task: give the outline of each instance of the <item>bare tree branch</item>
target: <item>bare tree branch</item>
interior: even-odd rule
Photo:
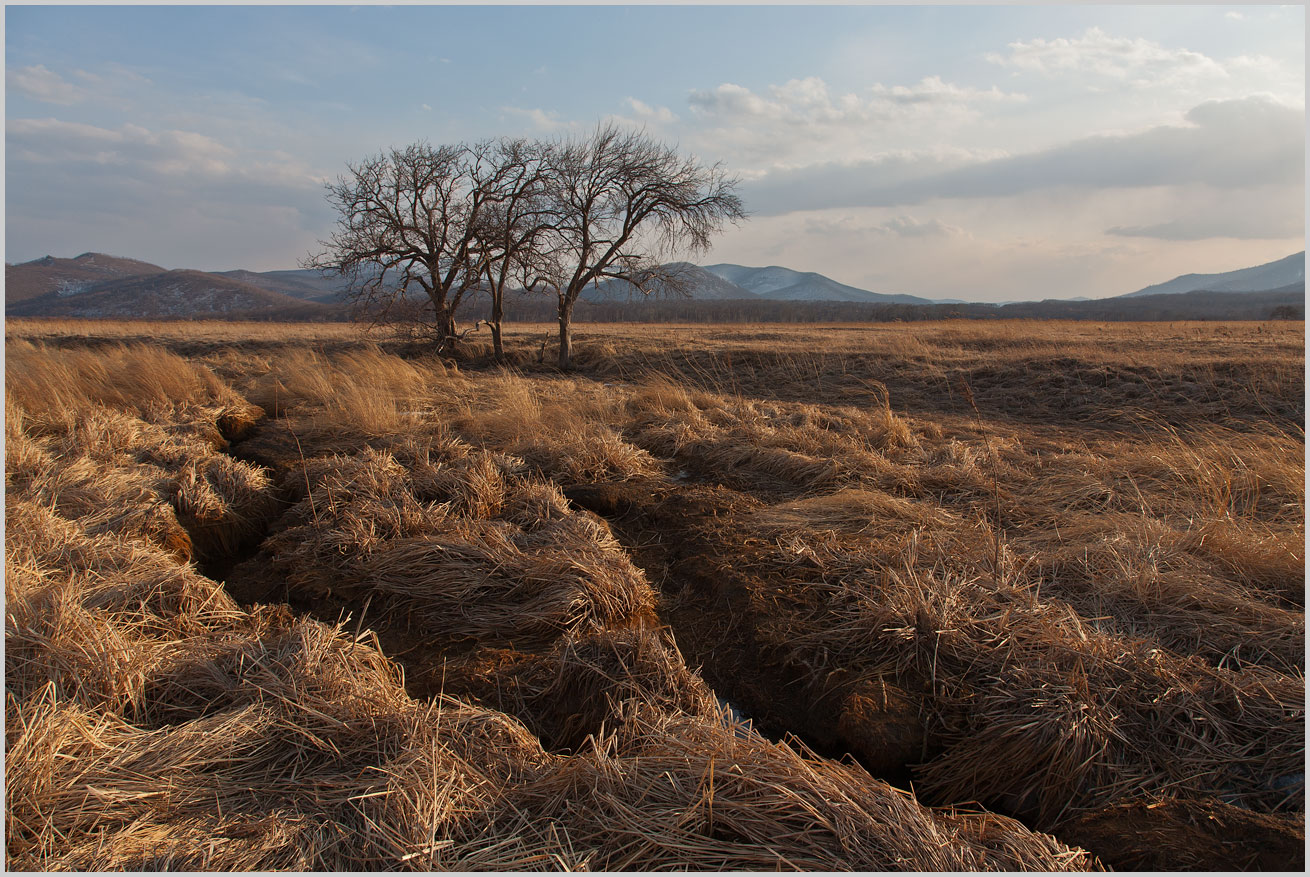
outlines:
[[[737,180],[728,176],[719,164],[707,167],[642,133],[604,124],[587,138],[555,144],[543,157],[547,191],[556,213],[553,224],[542,232],[535,280],[557,293],[560,330],[559,366],[568,369],[571,352],[570,328],[573,306],[584,289],[606,278],[623,279],[645,293],[661,277],[673,283],[674,278],[659,269],[660,263],[678,251],[694,254],[708,250],[714,235],[728,222],[738,222],[748,215],[735,191]]]

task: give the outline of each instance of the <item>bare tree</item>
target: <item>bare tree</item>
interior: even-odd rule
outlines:
[[[693,157],[685,157],[643,132],[624,131],[612,125],[604,125],[587,138],[555,144],[541,155],[547,203],[541,210],[550,214],[533,248],[534,274],[528,285],[540,284],[558,295],[559,366],[567,370],[571,361],[571,324],[574,305],[585,288],[607,278],[625,280],[644,293],[665,279],[659,263],[673,252],[703,253],[725,222],[741,220],[746,215],[740,198],[734,192],[738,180],[728,177],[719,165],[704,167]]]
[[[302,266],[347,278],[349,294],[359,309],[381,316],[405,302],[410,294],[421,291],[430,302],[439,351],[450,352],[457,338],[455,312],[464,296],[478,285],[482,274],[481,255],[475,245],[478,223],[496,179],[496,167],[488,158],[493,148],[490,143],[433,147],[426,143],[418,143],[348,166],[348,174],[328,186],[328,198],[339,214],[339,225],[329,241],[319,243],[324,249],[302,261]]]
[[[516,139],[502,139],[495,144],[492,154],[497,171],[493,187],[476,234],[481,261],[491,302],[490,326],[495,357],[498,362],[504,362],[502,330],[505,291],[513,283],[529,284],[537,266],[536,247],[557,214],[546,199],[543,159],[550,148],[539,142]]]
[[[641,292],[677,288],[677,274],[661,267],[662,258],[675,251],[702,252],[725,223],[745,217],[735,184],[717,164],[708,168],[641,133],[604,125],[588,138],[551,144],[512,139],[436,147],[421,142],[348,166],[349,173],[328,187],[329,199],[339,214],[338,230],[301,265],[345,277],[357,309],[379,315],[405,308],[419,290],[427,297],[440,351],[451,352],[458,339],[455,312],[466,295],[484,289],[492,296],[491,324],[496,357],[503,361],[502,326],[505,290],[511,282],[557,295],[561,369],[570,367],[572,310],[583,289],[609,278],[626,281]]]

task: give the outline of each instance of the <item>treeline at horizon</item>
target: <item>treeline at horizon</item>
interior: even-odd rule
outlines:
[[[953,319],[990,320],[1016,319],[1124,322],[1304,320],[1305,310],[1304,290],[1277,290],[1268,292],[1236,293],[1197,292],[1087,301],[1049,300],[998,305],[978,303],[923,305],[829,301],[709,300],[669,297],[629,300],[577,301],[574,321],[597,323],[695,323],[718,324],[779,323],[783,324],[920,322]],[[306,308],[289,307],[272,310],[199,313],[183,316],[150,316],[149,320],[167,322],[206,319],[229,321],[308,323],[359,321],[416,325],[422,322],[425,302],[414,299],[393,305],[384,313],[371,313],[342,304]],[[505,305],[505,323],[554,323],[559,318],[554,297],[508,293]],[[463,301],[457,316],[461,326],[468,327],[491,316],[491,302],[482,295]]]
[[[633,322],[754,323],[900,322],[952,319],[1058,319],[1108,321],[1162,321],[1304,319],[1304,291],[1277,290],[1269,292],[1241,293],[1197,292],[1087,301],[1048,300],[997,305],[978,303],[925,305],[829,301],[705,300],[672,297],[576,302],[574,320],[601,323]],[[553,322],[557,317],[554,299],[522,294],[506,298],[506,322]],[[465,324],[488,318],[491,304],[480,296],[465,302],[458,315]]]

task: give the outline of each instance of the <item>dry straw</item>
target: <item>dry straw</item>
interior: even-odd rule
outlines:
[[[488,869],[681,867],[696,870],[757,867],[950,870],[1028,868],[1085,870],[1087,857],[1007,820],[933,813],[853,767],[838,766],[727,726],[666,646],[638,633],[573,641],[556,649],[558,676],[527,672],[524,697],[564,701],[611,691],[610,712],[574,757],[551,756],[525,726],[501,713],[443,698],[423,705],[405,695],[399,670],[370,643],[275,607],[244,613],[213,583],[145,543],[108,534],[96,536],[36,505],[18,500],[9,505],[6,789],[8,862],[17,869]]]
[[[1257,811],[1300,811],[1285,782],[1304,767],[1303,435],[1242,427],[1242,415],[1297,404],[1299,376],[1280,367],[1245,395],[1181,357],[1143,371],[1119,335],[1087,335],[1074,346],[992,328],[936,326],[914,337],[859,330],[849,350],[763,332],[753,351],[708,339],[688,347],[597,346],[588,369],[642,382],[608,387],[578,377],[466,376],[433,361],[406,361],[370,347],[316,353],[272,340],[258,362],[211,355],[212,369],[143,344],[69,350],[9,340],[6,378],[6,777],[8,862],[17,869],[538,869],[1083,870],[1097,865],[1084,854],[996,814],[933,810],[852,765],[768,741],[728,718],[667,637],[642,627],[656,599],[646,579],[601,520],[569,507],[558,486],[690,471],[750,492],[718,521],[682,521],[677,533],[718,549],[702,572],[744,592],[760,644],[809,672],[816,691],[832,678],[861,691],[888,681],[917,704],[927,737],[915,789],[940,801],[979,801],[1055,829],[1114,803],[1219,795]],[[477,641],[452,679],[481,701],[413,700],[374,638],[268,607],[245,610],[183,559],[222,556],[261,534],[282,490],[296,498],[264,555],[302,597],[326,593],[348,605],[381,604],[437,645]],[[986,424],[992,455],[964,417],[916,419],[891,410],[889,395],[929,411],[961,404],[936,390],[965,375],[981,410],[1135,425],[1140,434],[1107,436]],[[309,452],[280,481],[220,452],[259,415],[216,371],[297,430]],[[1140,413],[1147,402],[1167,412],[1228,409],[1230,429],[1182,432]],[[1106,408],[1126,388],[1147,393],[1143,402]],[[819,381],[833,404],[811,404]],[[656,366],[681,379],[648,378]]]
[[[773,607],[759,622],[769,642],[812,666],[817,677],[838,668],[861,677],[892,679],[905,691],[927,691],[923,703],[935,756],[915,770],[923,789],[948,801],[978,800],[1029,816],[1042,826],[1053,826],[1077,810],[1093,809],[1126,796],[1161,794],[1227,795],[1259,810],[1283,806],[1285,796],[1273,790],[1272,779],[1298,773],[1304,757],[1304,688],[1302,679],[1254,666],[1231,672],[1153,646],[1149,641],[1107,632],[1086,621],[1063,600],[1041,598],[1023,582],[997,584],[984,577],[959,575],[940,559],[934,567],[915,559],[920,548],[913,537],[895,561],[877,551],[795,534],[779,540],[777,554],[764,550],[743,572],[760,576],[752,602]]]
[[[588,515],[569,511],[557,489],[514,472],[514,461],[479,451],[449,438],[442,444],[405,443],[385,452],[367,449],[357,456],[322,458],[306,462],[309,493],[288,515],[288,526],[269,541],[272,561],[293,586],[348,599],[382,598],[379,607],[398,612],[432,637],[546,643],[560,634],[619,621],[650,610],[654,597],[642,573],[634,567],[605,524]]]

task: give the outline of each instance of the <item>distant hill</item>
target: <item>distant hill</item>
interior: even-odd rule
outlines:
[[[780,301],[836,301],[882,303],[935,304],[933,300],[915,296],[899,294],[880,294],[843,284],[816,272],[801,272],[778,266],[755,268],[726,263],[706,266],[706,270],[765,299]]]
[[[648,292],[652,298],[686,298],[697,301],[745,300],[760,299],[758,295],[739,286],[704,268],[686,262],[668,263],[662,268],[671,274],[671,282],[654,284]],[[644,298],[645,294],[634,285],[623,281],[610,280],[584,291],[581,296],[584,301],[618,301]]]
[[[1196,291],[1187,293],[1078,301],[1053,299],[996,305],[991,303],[915,304],[832,301],[708,300],[665,298],[579,302],[574,316],[582,322],[802,323],[890,322],[959,319],[1003,319],[1132,321],[1247,320],[1304,319],[1306,297],[1299,287],[1289,289],[1236,293]],[[548,321],[554,317],[555,302],[547,296],[526,296],[514,299],[508,309],[514,321]],[[465,319],[485,318],[486,307],[477,299]]]
[[[1257,266],[1216,274],[1189,274],[1116,297],[1123,298],[1163,294],[1176,294],[1197,291],[1224,292],[1261,292],[1289,288],[1299,283],[1304,292],[1305,266],[1305,251],[1278,260]]]
[[[28,262],[5,266],[5,285],[4,298],[6,306],[49,294],[72,295],[83,292],[100,283],[127,277],[145,276],[163,273],[166,269],[150,263],[98,253],[84,253],[71,259],[48,256]]]
[[[795,321],[862,321],[1008,317],[1013,318],[1119,320],[1260,319],[1304,313],[1304,252],[1268,264],[1223,274],[1189,275],[1127,295],[1093,300],[1051,300],[995,304],[934,300],[908,295],[881,295],[841,284],[815,272],[800,272],[777,266],[754,268],[723,263],[702,268],[683,261],[664,266],[674,272],[674,283],[657,286],[649,297],[627,284],[612,281],[585,291],[577,313],[579,320],[703,320],[712,322]],[[48,257],[6,267],[6,315],[132,318],[228,318],[282,320],[345,319],[346,311],[339,298],[340,281],[309,270],[207,272],[165,269],[151,263],[87,252],[73,259]],[[511,320],[552,320],[556,314],[552,296],[511,293],[507,309]],[[473,295],[464,318],[475,319],[487,310],[485,296]]]
[[[189,270],[173,270],[103,282],[77,293],[53,292],[16,303],[6,303],[6,314],[10,316],[53,316],[107,318],[159,318],[244,317],[295,320],[323,319],[335,311],[330,306],[315,302],[307,302],[222,275]]]
[[[1231,292],[1197,290],[1180,293],[1168,293],[1078,301],[1067,300],[1015,303],[995,308],[996,316],[1005,318],[1072,319],[1107,321],[1262,320],[1271,318],[1280,310],[1293,312],[1303,319],[1305,299],[1303,284],[1292,284],[1278,289]],[[977,309],[978,305],[964,305],[965,309]]]
[[[310,269],[296,269],[255,272],[242,269],[215,273],[223,276],[302,300],[329,303],[339,302],[347,284],[340,278],[323,276],[319,271]]]

